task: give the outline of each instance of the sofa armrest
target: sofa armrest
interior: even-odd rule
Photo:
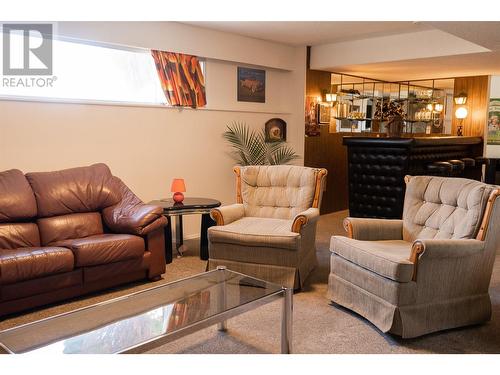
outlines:
[[[216,225],[219,226],[226,225],[234,221],[241,219],[244,215],[244,208],[243,204],[236,204],[228,205],[212,209],[210,212],[212,219],[216,221]]]
[[[482,253],[485,248],[485,242],[483,241],[472,239],[427,239],[425,240],[417,240],[413,243],[410,258],[409,260],[414,264],[413,281],[416,281],[420,259],[425,258],[426,260],[447,258],[448,259],[467,257]]]
[[[148,271],[148,278],[151,280],[155,280],[161,277],[161,275],[165,272],[166,268],[165,249],[165,239],[164,232],[162,228],[156,228],[156,229],[149,231],[145,237],[147,249],[150,253],[150,259]]]
[[[348,237],[359,240],[373,241],[386,240],[403,240],[403,220],[383,219],[361,218],[346,217],[343,223],[345,229],[348,234]]]
[[[167,219],[162,215],[163,211],[162,207],[140,203],[135,205],[119,204],[115,206],[107,208],[103,210],[103,217],[106,224],[113,232],[134,234],[143,236],[154,230],[162,227],[167,224]]]
[[[294,217],[291,229],[291,231],[296,233],[300,233],[301,229],[305,226],[316,221],[319,216],[319,209],[317,208],[310,208],[298,214]]]
[[[154,230],[162,227],[167,224],[167,219],[162,215],[164,210],[160,207],[143,203],[120,179],[114,177],[117,188],[120,192],[122,197],[121,201],[115,205],[103,209],[102,214],[105,223],[114,233],[125,233],[139,235],[143,236]]]

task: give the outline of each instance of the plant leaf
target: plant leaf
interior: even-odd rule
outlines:
[[[279,142],[265,143],[265,131],[257,132],[249,128],[245,123],[233,121],[230,125],[227,125],[227,129],[223,134],[223,138],[229,142],[230,145],[234,150],[230,153],[239,165],[268,165],[285,164],[299,157],[292,148],[286,145],[286,142]]]

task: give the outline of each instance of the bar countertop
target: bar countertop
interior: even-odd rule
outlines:
[[[408,137],[401,138],[381,137],[346,136],[343,136],[343,145],[360,145],[376,147],[379,146],[400,146],[398,147],[431,146],[458,145],[472,145],[481,144],[483,141],[481,137],[451,136]]]

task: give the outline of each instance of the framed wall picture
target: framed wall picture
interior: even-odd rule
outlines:
[[[309,137],[316,136],[320,136],[320,130],[317,119],[317,98],[314,96],[306,96],[305,105],[305,135]]]
[[[489,108],[488,125],[487,141],[487,145],[491,145],[500,146],[500,98],[490,98]]]
[[[323,103],[318,103],[317,113],[318,119],[318,123],[321,124],[328,124],[330,123],[331,111],[331,107],[329,104]]]
[[[237,67],[237,101],[250,102],[265,103],[265,94],[266,74],[265,70],[241,67]]]
[[[286,141],[286,123],[283,119],[277,118],[272,118],[265,123],[265,142],[273,142]]]

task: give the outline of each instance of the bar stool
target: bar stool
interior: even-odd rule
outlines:
[[[452,166],[451,178],[452,177],[462,177],[465,168],[465,164],[463,161],[456,159],[452,159],[454,160],[448,160],[448,164],[449,162]]]
[[[428,174],[434,176],[439,176],[446,177],[451,176],[453,168],[452,164],[448,162],[441,161],[437,161],[427,165],[426,168]]]
[[[471,158],[462,158],[461,161],[464,162],[464,168],[463,177],[467,178],[468,179],[475,179],[475,166],[476,164],[475,159]]]

